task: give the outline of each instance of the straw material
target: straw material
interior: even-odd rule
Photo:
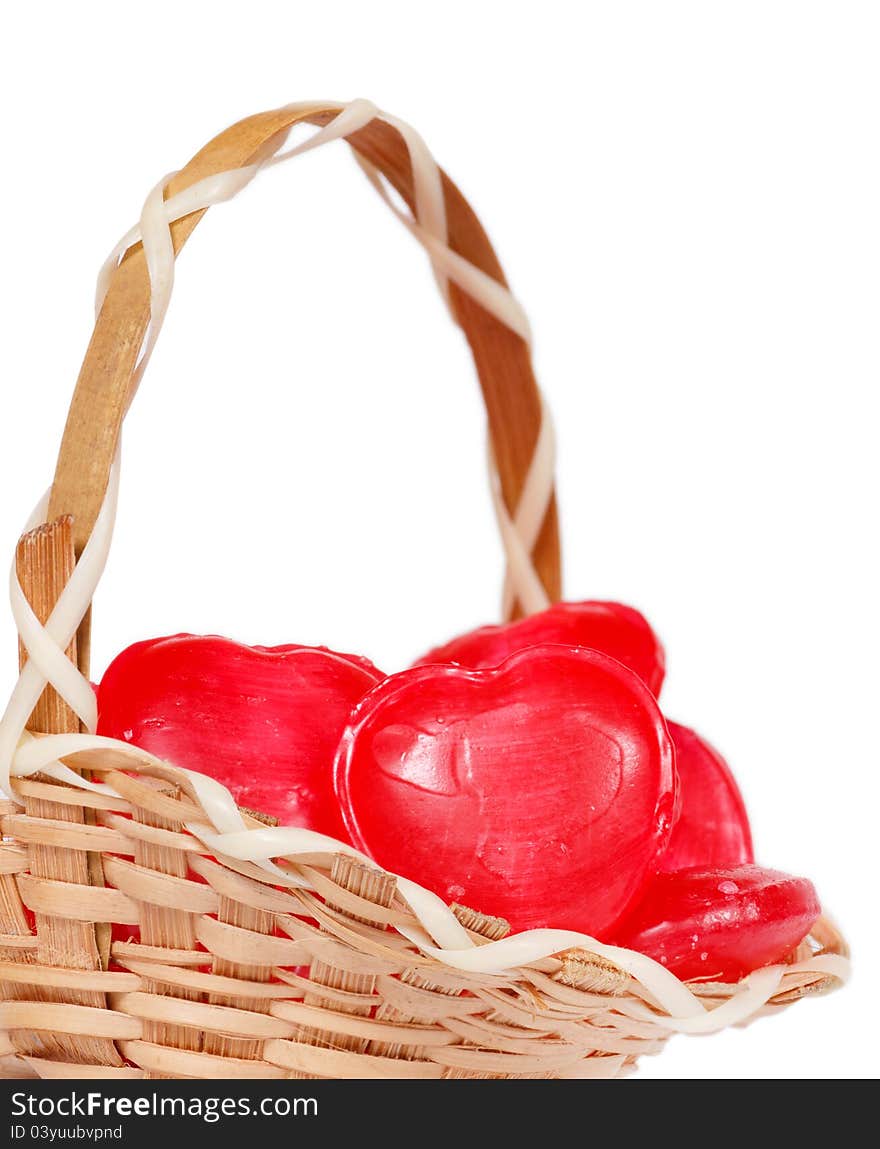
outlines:
[[[388,201],[427,252],[439,287],[472,348],[488,412],[494,500],[506,558],[505,617],[534,611],[561,596],[551,426],[532,372],[527,324],[476,216],[412,129],[361,100],[349,105],[296,105],[247,119],[225,131],[147,200],[140,222],[111,254],[99,282],[97,323],[74,396],[51,493],[37,509],[17,550],[11,598],[20,641],[20,676],[0,727],[0,947],[0,1076],[119,1078],[601,1078],[628,1073],[640,1054],[657,1052],[672,1033],[707,1033],[763,1015],[841,983],[849,973],[845,942],[826,919],[783,965],[757,971],[737,985],[682,982],[648,958],[566,930],[535,930],[514,937],[488,907],[449,906],[405,877],[384,873],[350,847],[236,807],[229,792],[211,779],[160,761],[133,746],[95,737],[96,711],[88,676],[90,605],[110,548],[118,482],[118,434],[168,306],[176,254],[209,205],[231,198],[263,168],[335,139],[346,139],[371,182],[385,197],[390,184],[410,214]],[[312,139],[281,153],[287,133],[298,122],[318,128]]]
[[[615,964],[582,948],[490,975],[451,968],[407,941],[404,935],[421,927],[393,877],[342,854],[286,860],[285,872],[305,877],[315,889],[278,889],[269,875],[242,874],[233,859],[209,858],[184,826],[205,818],[191,802],[147,774],[136,782],[138,801],[94,804],[96,796],[57,784],[15,783],[16,797],[26,804],[35,785],[81,799],[80,810],[95,812],[95,825],[66,823],[63,849],[82,856],[102,841],[106,890],[29,875],[27,850],[53,830],[11,802],[3,819],[2,882],[7,906],[24,926],[28,910],[59,922],[108,920],[140,926],[140,941],[115,940],[109,969],[83,970],[39,962],[37,937],[27,928],[0,937],[0,1025],[21,1069],[52,1077],[93,1076],[96,1065],[108,1076],[255,1077],[612,1077],[631,1071],[639,1054],[657,1053],[682,1022],[660,1006],[647,986]],[[795,962],[780,972],[777,989],[758,1012],[766,1012],[838,982],[831,962],[824,973],[816,958],[846,953],[841,937],[829,922],[817,923],[805,971]],[[457,905],[453,912],[478,946],[505,936],[506,923]],[[748,985],[692,983],[689,988],[709,1014],[748,991]],[[55,1047],[47,1058],[48,1037],[63,1044],[87,1037],[95,1044],[87,1064]],[[104,1000],[100,1006],[79,1000],[87,995]]]

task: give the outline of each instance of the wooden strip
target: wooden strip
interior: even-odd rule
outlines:
[[[324,931],[310,927],[289,916],[278,916],[277,925],[302,944],[305,953],[315,960],[344,969],[354,974],[375,977],[384,974],[399,974],[402,968],[411,963],[412,954],[403,954],[393,959],[377,957],[370,953],[335,940]],[[301,928],[297,929],[293,923],[298,923]]]
[[[600,1008],[607,1008],[607,1002],[602,996],[573,987],[570,987],[559,981],[529,967],[526,973],[529,984],[538,1001],[543,1004],[550,1003],[555,1004],[560,1003],[574,1008],[585,1015],[597,1008],[597,1003]]]
[[[79,759],[95,774],[103,775],[103,781],[124,797],[130,808],[140,808],[148,811],[167,822],[179,827],[189,822],[207,826],[208,820],[203,810],[184,794],[185,771],[168,764],[144,763],[137,779],[119,770],[119,756],[112,752],[98,750],[82,754]],[[256,816],[243,807],[239,807],[246,828],[265,828],[265,815]],[[195,849],[205,851],[205,847],[196,840]],[[268,883],[272,879],[263,871],[259,871]],[[111,808],[122,807],[117,801]]]
[[[568,1080],[579,1080],[612,1079],[627,1075],[635,1069],[635,1062],[631,1057],[598,1056],[583,1059],[554,1073],[552,1077]]]
[[[444,1022],[446,1018],[467,1016],[485,1011],[485,1004],[476,997],[448,994],[423,988],[412,981],[408,983],[398,978],[380,977],[376,988],[383,1002],[377,1011],[377,1018],[411,1022],[417,1021],[426,1024],[434,1022]]]
[[[367,924],[359,921],[349,925],[346,914],[314,897],[304,890],[299,895],[303,904],[303,912],[317,921],[319,929],[306,926],[295,917],[279,914],[278,925],[292,936],[298,936],[310,929],[316,935],[321,944],[332,944],[331,938],[335,938],[361,955],[384,959],[399,967],[401,963],[410,964],[414,958],[411,945],[405,938],[393,931],[382,929],[374,929]]]
[[[580,1008],[560,1008],[558,1003],[529,994],[524,996],[516,991],[506,992],[487,987],[475,990],[475,995],[482,1005],[480,1013],[493,1024],[500,1021],[512,1027],[531,1030],[551,1028],[559,1034],[577,1041],[582,1021],[587,1021],[600,1027],[606,1025],[612,1029],[619,1027],[620,1017],[616,1015],[606,1023],[598,1019],[607,1013],[608,1000],[600,995],[584,996],[584,1001]]]
[[[471,994],[476,987],[462,981],[455,971],[435,965],[426,969],[416,966],[402,971],[398,979],[382,979],[383,1002],[377,1011],[377,1018],[425,1024],[435,1020],[448,1029],[454,1019],[472,1016],[485,1008],[482,1002]],[[498,1075],[489,1073],[476,1073],[469,1069],[451,1069],[447,1066],[442,1076],[479,1077],[492,1077]],[[394,1050],[395,1055],[421,1056],[419,1050],[402,1050],[399,1054]],[[493,932],[496,928],[493,919],[487,919],[483,927]],[[473,924],[484,924],[470,918]]]
[[[265,1059],[272,1064],[294,1071],[295,1077],[320,1077],[350,1079],[438,1079],[443,1075],[439,1064],[422,1061],[408,1061],[374,1056],[336,1048],[328,1048],[278,1039],[267,1041],[264,1048]]]
[[[37,818],[22,814],[3,819],[3,830],[25,844],[42,845],[72,850],[124,852],[130,848],[128,840],[120,832],[96,825],[75,823],[65,819]]]
[[[171,791],[166,783],[160,788],[151,781],[132,777],[112,768],[107,773],[104,780],[134,808],[140,811],[148,811],[156,817],[177,826],[188,821],[204,821],[204,815],[198,806],[188,800],[178,797],[179,791]]]
[[[123,962],[128,958],[148,962],[167,963],[192,967],[206,966],[210,961],[210,955],[203,950],[156,946],[128,941],[124,942],[114,942],[111,951],[113,958]]]
[[[332,1024],[332,1000],[324,996],[320,987],[324,985],[355,994],[366,1003],[360,1006],[354,998],[351,1004],[336,1005],[351,1016],[369,1016],[380,1000],[375,995],[376,977],[374,973],[356,972],[356,967],[348,962],[349,955],[340,948],[341,961],[337,964],[322,958],[313,960],[308,975],[314,989],[305,995],[305,1006],[315,1008],[306,1015],[314,1020],[304,1021],[297,1033],[298,1043],[345,1050],[364,1055],[370,1042],[370,1036],[359,1032],[341,1032]],[[374,867],[364,865],[347,855],[339,854],[334,857],[328,892],[327,909],[340,911],[345,918],[350,916],[331,895],[336,890],[354,895],[359,914],[349,919],[370,927],[377,923],[368,916],[371,904],[375,901],[379,916],[392,905],[396,889],[396,879]],[[320,911],[313,898],[308,898],[309,912],[316,914],[320,923]],[[296,924],[296,919],[288,923],[284,918],[284,929]],[[326,1026],[322,1022],[325,1013],[331,1024]]]
[[[10,949],[36,952],[38,944],[36,936],[26,930],[18,934],[0,934],[0,951]],[[16,887],[16,893],[18,904],[22,904]],[[0,882],[0,889],[5,889],[5,884]],[[23,923],[27,926],[26,917]]]
[[[82,916],[67,911],[71,907],[80,907],[103,886],[100,854],[55,845],[34,843],[27,846],[31,878],[21,873],[16,879],[20,893],[26,884],[35,894],[36,929],[38,944],[36,959],[42,965],[95,971],[105,968],[109,954],[110,938],[109,927],[102,924],[113,919],[105,914]],[[24,535],[16,550],[16,569],[20,585],[39,622],[46,623],[75,567],[72,519],[63,516]],[[20,1052],[59,1061],[116,1066],[123,1064],[113,1044],[98,1031],[65,1037],[63,1030],[56,1035],[51,1033],[18,1034],[16,1041]],[[39,733],[76,733],[81,729],[77,717],[52,687],[45,689],[28,723],[29,730]],[[60,804],[41,796],[25,797],[25,814],[35,820],[45,819],[85,826],[93,819],[85,804]],[[98,991],[45,987],[38,992],[48,1002],[60,1001],[98,1010],[106,1007],[105,995]],[[69,891],[70,906],[50,900],[62,885]],[[50,883],[42,889],[50,899],[47,911],[37,888],[40,881]],[[76,638],[66,652],[73,663],[77,660]],[[27,654],[19,644],[19,664],[23,667]]]
[[[332,987],[322,983],[320,993],[327,1002],[344,1008],[346,1012],[367,1016],[376,1005],[373,994],[360,994],[355,992]],[[307,977],[278,967],[274,972],[275,976],[286,985],[297,991],[295,994],[287,993],[284,997],[302,998],[314,989],[314,983]]]
[[[320,1008],[293,1001],[279,1001],[272,1004],[271,1012],[274,1017],[281,1018],[335,1034],[382,1041],[386,1043],[439,1046],[449,1044],[457,1040],[453,1033],[435,1026],[414,1026],[398,1025],[368,1017],[363,1017],[328,1009],[325,1005]]]
[[[180,1027],[192,1027],[210,1034],[260,1039],[274,1037],[290,1037],[295,1027],[284,1019],[261,1012],[248,1010],[240,1005],[232,1007],[171,997],[150,993],[137,992],[117,995],[112,1000],[113,1008],[119,1012],[146,1020],[156,1021]]]
[[[25,1079],[33,1079],[38,1076],[21,1055],[14,1053],[9,1055],[0,1055],[0,1079],[14,1079],[18,1080]]]
[[[0,875],[10,875],[20,873],[28,868],[28,859],[25,850],[10,842],[0,844]]]
[[[452,1028],[452,1021],[467,1017],[483,1009],[471,996],[460,997],[461,985],[454,988],[433,982],[416,970],[409,970],[402,979],[382,979],[383,1001],[376,1013],[377,1020],[427,1024],[438,1021],[452,1032],[463,1033]],[[510,926],[505,920],[480,913],[454,902],[451,908],[460,922],[476,940],[496,940],[508,935]],[[422,1057],[422,1050],[392,1047],[385,1049],[374,1043],[369,1046],[371,1052],[387,1053],[393,1056]],[[463,1077],[474,1076],[468,1069],[455,1069],[456,1074]]]
[[[304,875],[312,884],[316,893],[320,895],[331,906],[342,911],[346,917],[371,924],[393,925],[410,923],[414,920],[411,913],[400,908],[379,906],[368,898],[357,895],[337,884],[327,875],[312,867],[303,865],[301,869]]]
[[[168,910],[177,910],[192,914],[202,914],[217,913],[219,900],[215,892],[207,885],[193,881],[185,877],[154,870],[120,858],[108,857],[105,861],[105,873],[108,880],[119,890],[137,902],[152,904]]]
[[[79,1005],[38,1001],[16,1001],[12,1002],[0,1002],[0,1027],[8,1029],[41,1030],[63,1034],[111,1038],[136,1038],[141,1036],[142,1024],[138,1019],[118,1014],[105,1007],[98,1008]]]
[[[15,793],[25,799],[29,798],[42,799],[53,804],[78,807],[93,810],[110,810],[122,813],[130,811],[130,804],[121,798],[73,788],[53,782],[46,782],[23,779],[12,779],[12,785]]]
[[[289,947],[296,944],[272,936],[276,918],[267,911],[231,897],[221,896],[219,909],[216,935],[223,933],[224,939],[231,937],[230,931],[234,930],[239,938],[248,933],[255,939],[262,956],[280,954],[271,964],[293,964],[303,960],[302,954],[294,958]],[[272,972],[250,948],[236,953],[210,946],[214,953],[212,972],[219,976],[269,982]],[[229,1058],[263,1061],[264,1040],[209,1033],[206,1037],[205,1048],[207,1053]],[[239,1008],[267,1013],[270,1002],[261,995],[235,1001]],[[228,999],[221,995],[211,995],[210,1001],[224,1004]]]
[[[25,964],[20,962],[0,961],[0,981],[14,982],[26,985],[38,985],[77,989],[121,992],[139,990],[142,985],[142,979],[134,974],[108,971],[86,971]]]
[[[60,595],[73,573],[76,561],[73,546],[73,520],[68,514],[38,527],[21,537],[16,552],[16,568],[19,582],[32,609],[42,625],[46,623]],[[79,732],[80,726],[77,717],[51,685],[42,692],[27,728],[46,733]],[[65,652],[72,662],[76,663],[76,641],[74,637]],[[19,638],[19,665],[22,669],[27,661],[27,651]]]
[[[140,974],[161,986],[170,986],[196,990],[223,998],[247,997],[273,999],[289,998],[293,993],[289,983],[264,982],[230,977],[169,965],[121,957],[118,961],[135,974]],[[210,956],[202,954],[203,962]]]
[[[509,1054],[462,1046],[448,1046],[427,1051],[427,1056],[439,1065],[451,1068],[470,1070],[501,1076],[520,1076],[525,1074],[542,1073],[550,1074],[579,1062],[584,1054],[574,1047],[550,1050],[545,1053],[528,1055]]]
[[[194,915],[188,910],[194,903],[187,888],[195,884],[187,880],[191,838],[179,832],[180,823],[140,807],[135,807],[134,817],[130,822],[130,831],[137,835],[135,846],[135,870],[126,872],[127,876],[137,878],[137,896],[144,899],[141,906],[140,941],[147,947],[160,947],[164,953],[183,950],[185,967],[189,954],[196,946]],[[204,1038],[199,1029],[179,1024],[174,1017],[155,1017],[145,1021],[143,1039],[148,1042],[198,1052],[203,1048]],[[158,881],[186,882],[185,897],[175,902],[145,896],[145,884],[138,875],[152,874],[151,890],[161,892],[164,887],[154,885]],[[176,995],[169,1000],[173,1010],[179,1004],[203,1001],[198,987],[178,986]],[[157,964],[141,960],[139,969],[147,974],[143,987],[144,991],[167,992],[167,984],[148,974]],[[180,798],[177,787],[163,786],[162,793],[174,801]],[[159,1072],[147,1071],[146,1076],[150,1078],[163,1076]],[[200,965],[208,961],[208,955],[202,955]],[[122,869],[117,869],[116,878],[122,878]]]
[[[21,1059],[28,1064],[41,1079],[97,1080],[102,1079],[117,1080],[134,1079],[142,1079],[144,1075],[141,1070],[128,1067],[111,1067],[48,1061],[32,1057],[25,1057]]]
[[[22,903],[14,875],[13,860],[19,851],[10,844],[3,850],[10,867],[7,872],[0,874],[0,953],[3,962],[22,969],[26,975],[39,968],[37,962],[37,938],[32,932],[28,916]],[[35,993],[26,986],[13,980],[0,978],[0,1000],[8,1001],[33,997]],[[26,1067],[9,1053],[17,1048],[7,1035],[2,1035],[4,1052],[0,1073],[14,1076],[26,1071]],[[41,1044],[41,1035],[33,1034],[30,1039],[33,1045]]]
[[[617,1054],[648,1054],[657,1052],[665,1041],[656,1037],[648,1040],[628,1036],[591,1026],[579,1026],[578,1039],[567,1041],[553,1040],[538,1036],[529,1036],[526,1031],[510,1029],[489,1021],[477,1019],[450,1019],[448,1023],[450,1031],[467,1041],[473,1048],[541,1058],[568,1057],[569,1061],[598,1052]],[[548,1068],[559,1067],[548,1062]]]
[[[449,907],[462,925],[471,933],[491,941],[502,939],[510,933],[510,924],[505,919],[485,914],[453,901]]]
[[[278,965],[300,965],[309,961],[309,952],[305,946],[284,938],[275,937],[263,932],[236,926],[231,923],[203,916],[196,923],[196,938],[216,957],[240,965],[253,967],[263,973],[266,967]],[[263,980],[262,975],[254,980]]]
[[[137,924],[139,920],[139,908],[137,902],[120,891],[109,887],[92,887],[71,882],[53,881],[22,873],[16,879],[24,904],[35,913],[47,919],[87,923],[112,922],[127,924]],[[64,965],[64,961],[46,964]]]
[[[559,955],[562,962],[562,968],[556,976],[557,980],[566,985],[587,991],[612,996],[617,996],[623,993],[631,983],[631,978],[626,972],[606,959],[580,949],[574,949]]]
[[[114,852],[131,854],[137,842],[186,853],[195,853],[203,848],[191,835],[163,828],[111,813],[98,814],[98,822],[117,832],[126,842],[126,847]]]
[[[211,859],[198,855],[190,858],[190,868],[206,880],[210,888],[223,897],[248,904],[251,908],[265,911],[271,914],[289,914],[298,912],[299,904],[295,897],[289,893],[231,871]]]
[[[494,975],[462,970],[449,966],[445,966],[436,960],[422,957],[412,953],[407,955],[406,967],[400,971],[401,978],[409,984],[419,985],[425,988],[450,994],[459,994],[465,992],[475,992],[488,987],[505,987],[511,985],[509,976]]]
[[[642,1021],[617,1014],[613,1008],[602,1012],[598,1012],[588,1019],[592,1027],[609,1032],[618,1030],[627,1037],[638,1037],[654,1041],[658,1039],[665,1039],[673,1034],[673,1030],[664,1028],[662,1018],[655,1021]]]
[[[153,1074],[165,1077],[177,1077],[203,1079],[278,1079],[289,1076],[279,1066],[262,1061],[216,1056],[205,1053],[165,1047],[139,1040],[121,1042],[122,1051],[128,1059]]]

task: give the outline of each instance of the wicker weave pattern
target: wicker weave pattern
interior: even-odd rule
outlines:
[[[35,1039],[47,1032],[102,1036],[114,1041],[129,1065],[103,1068],[107,1076],[268,1077],[609,1077],[629,1071],[640,1053],[656,1053],[675,1030],[720,1028],[742,1010],[730,1010],[749,988],[710,983],[691,987],[702,1009],[691,1025],[666,1013],[646,986],[613,962],[582,949],[565,951],[512,970],[489,974],[457,969],[419,951],[403,936],[422,927],[392,878],[345,855],[310,855],[282,863],[285,871],[313,888],[279,889],[256,866],[227,857],[208,858],[184,827],[200,817],[192,802],[162,781],[111,774],[110,781],[128,800],[64,788],[66,797],[96,811],[95,826],[62,825],[68,849],[103,850],[108,888],[71,887],[30,877],[24,847],[45,840],[55,829],[8,806],[2,831],[16,840],[0,849],[5,890],[15,890],[30,911],[141,925],[141,941],[114,941],[111,971],[82,972],[32,963],[36,940],[29,932],[2,938],[0,1022],[9,1044],[41,1076],[94,1076],[95,1067],[46,1060],[35,1052]],[[767,1009],[828,987],[844,973],[839,934],[821,922],[814,937],[826,961],[812,955],[801,964],[760,973],[748,1012],[761,1012],[766,985],[774,987]],[[35,1001],[29,992],[34,986],[99,991],[107,995],[108,1009]],[[456,906],[453,911],[478,947],[505,934],[505,923]],[[15,787],[20,798],[45,793],[46,783],[20,780]]]

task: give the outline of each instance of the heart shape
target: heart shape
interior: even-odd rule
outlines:
[[[309,646],[248,647],[221,637],[180,635],[137,643],[120,654],[107,670],[98,689],[99,733],[125,740],[175,764],[210,775],[226,785],[240,805],[277,817],[283,824],[305,826],[344,840],[345,831],[332,785],[332,764],[339,739],[354,705],[384,676],[366,659]]]
[[[617,928],[614,944],[641,951],[667,967],[683,980],[695,978],[734,982],[760,967],[782,961],[807,934],[821,912],[814,886],[806,879],[752,865],[708,869],[691,869],[660,875],[645,888],[643,899]]]
[[[676,785],[672,746],[656,701],[640,679],[613,658],[586,648],[545,646],[519,652],[494,669],[472,670],[446,665],[424,665],[388,677],[358,704],[340,746],[335,769],[336,788],[350,840],[380,865],[418,881],[441,896],[508,919],[516,930],[546,925],[570,927],[600,936],[627,910],[667,842],[675,805]]]
[[[716,750],[689,728],[667,721],[668,730],[673,742],[680,785],[680,811],[661,862],[661,871],[667,872],[695,867],[712,868],[750,863],[754,861],[749,821],[741,794],[728,764]]]
[[[636,609],[614,602],[585,601],[576,603],[558,603],[545,610],[510,623],[481,627],[457,637],[420,658],[414,665],[452,663],[475,669],[497,666],[516,652],[537,645],[558,644],[591,648],[613,657],[640,677],[655,696],[659,695],[665,672],[665,657],[663,648],[646,619]]]

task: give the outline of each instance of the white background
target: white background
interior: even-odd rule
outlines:
[[[0,528],[9,554],[30,506],[49,481],[68,400],[89,333],[94,272],[155,181],[237,117],[293,100],[366,96],[415,124],[485,219],[536,333],[536,363],[560,430],[559,479],[568,597],[614,597],[643,608],[668,646],[667,714],[708,734],[734,765],[749,803],[760,862],[809,875],[855,948],[855,979],[843,993],[801,1003],[773,1020],[704,1040],[680,1038],[641,1068],[644,1076],[875,1076],[878,863],[876,417],[880,172],[877,159],[878,23],[871,3],[493,3],[150,3],[31,4],[6,14],[0,61],[3,141]],[[174,305],[126,434],[124,483],[116,547],[96,603],[95,674],[129,641],[182,629],[220,632],[251,642],[304,641],[364,652],[392,670],[437,641],[496,616],[501,564],[484,478],[484,422],[467,348],[438,301],[424,256],[368,188],[342,144],[280,168],[204,222],[181,259]],[[14,627],[4,613],[5,691],[14,678]]]

